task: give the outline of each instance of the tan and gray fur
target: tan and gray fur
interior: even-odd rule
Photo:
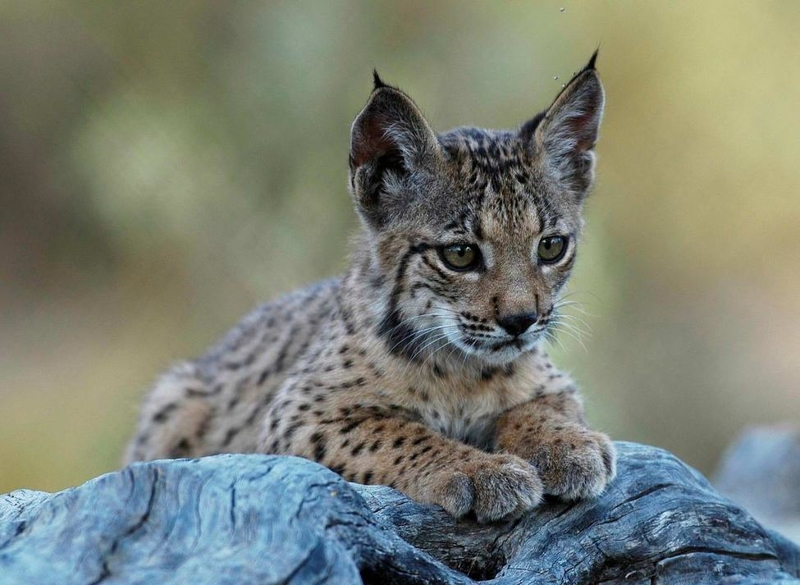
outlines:
[[[471,512],[482,522],[517,516],[539,504],[544,493],[573,499],[600,494],[615,473],[615,453],[608,437],[587,428],[574,382],[552,364],[542,345],[559,322],[560,296],[574,262],[582,224],[582,205],[594,178],[594,153],[605,96],[592,59],[562,90],[550,107],[514,131],[461,128],[436,135],[408,95],[376,78],[373,92],[352,126],[349,187],[363,227],[353,242],[350,268],[342,277],[319,283],[257,308],[203,357],[176,365],[159,380],[145,401],[138,429],[127,451],[126,461],[198,456],[229,452],[253,452],[297,455],[318,461],[353,481],[394,486],[417,500],[439,504],[458,518]],[[443,260],[443,248],[468,244],[480,252],[480,263],[470,270],[457,272]],[[566,237],[567,251],[559,262],[545,265],[537,255],[538,243],[547,236]]]

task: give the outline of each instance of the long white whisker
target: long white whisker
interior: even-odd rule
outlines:
[[[561,329],[559,330],[573,339],[581,346],[584,351],[588,351],[581,337],[575,333],[567,329]]]
[[[581,314],[591,317],[596,317],[598,316],[589,312],[584,308],[583,303],[580,303],[572,301],[562,301],[554,303],[553,307],[554,310],[558,311],[564,308],[568,308],[572,311],[576,311]]]
[[[433,326],[423,329],[413,331],[402,339],[397,342],[390,350],[391,352],[397,347],[409,341],[413,343],[418,339],[416,338],[422,338],[433,332],[450,327],[450,325],[440,325],[438,326]]]
[[[565,307],[573,307],[577,309],[584,309],[584,303],[576,301],[563,300],[559,300],[554,303],[554,308],[557,309]]]
[[[585,320],[579,317],[573,315],[563,314],[558,314],[555,319],[556,322],[563,322],[571,324],[574,327],[580,330],[583,334],[591,335],[591,325]]]
[[[586,348],[582,336],[591,336],[591,334],[572,324],[562,321],[556,320],[552,322],[552,327],[557,330],[565,333],[577,341],[586,352]]]
[[[404,369],[403,376],[405,376],[409,368],[419,354],[420,356],[422,352],[433,344],[438,342],[449,337],[449,334],[446,332],[435,337],[423,346],[417,349],[413,355],[409,359]]]
[[[456,343],[452,342],[451,341],[452,348],[449,354],[446,356],[445,361],[449,361],[452,355],[456,350],[460,350],[463,351]]]
[[[551,328],[546,329],[546,337],[549,342],[553,343],[557,343],[562,350],[564,350],[565,349],[563,345],[556,335],[553,333]]]
[[[435,348],[423,362],[423,363],[421,367],[425,368],[424,367],[429,360],[439,351],[447,346],[452,344],[452,342],[447,334],[446,339],[447,339],[445,344],[440,347]]]
[[[393,333],[397,329],[409,324],[410,322],[419,320],[425,318],[436,318],[438,315],[431,313],[424,314],[416,315],[408,317],[401,320],[393,327],[389,331],[389,333]]]
[[[428,341],[426,344],[419,348],[415,352],[411,357],[409,361],[412,361],[426,349],[433,344],[443,339],[448,337],[448,333],[446,332],[437,336],[433,339]],[[449,327],[447,326],[443,326],[442,329]]]
[[[551,322],[558,325],[563,325],[572,329],[582,334],[591,336],[591,332],[589,326],[585,322],[579,321],[575,321],[574,319],[570,319],[571,316],[565,315],[557,315]]]
[[[390,335],[400,328],[404,326],[409,326],[410,322],[419,320],[425,318],[429,318],[433,319],[440,318],[440,315],[433,313],[427,313],[425,314],[417,315],[409,317],[403,319],[396,325],[389,330],[388,334]],[[391,348],[393,349],[398,345],[404,341],[409,337],[412,336],[419,331],[412,329],[411,333],[393,347]]]

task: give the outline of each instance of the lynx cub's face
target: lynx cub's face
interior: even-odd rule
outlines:
[[[594,178],[594,148],[602,115],[604,95],[592,62],[567,85],[549,108],[512,132],[462,128],[436,135],[411,99],[401,91],[385,84],[375,75],[375,89],[353,126],[351,152],[351,191],[366,229],[373,282],[382,287],[380,331],[391,350],[413,359],[476,359],[488,364],[507,364],[533,348],[556,322],[559,296],[573,265],[582,224],[581,207]]]

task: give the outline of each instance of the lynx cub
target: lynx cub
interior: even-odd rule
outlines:
[[[472,511],[481,523],[517,516],[536,506],[546,493],[571,499],[600,494],[615,473],[615,451],[606,435],[587,429],[575,384],[552,365],[541,344],[558,321],[559,295],[571,271],[582,226],[582,204],[593,181],[596,143],[605,95],[595,67],[595,56],[574,76],[547,110],[511,132],[463,128],[436,135],[410,97],[374,76],[374,91],[352,125],[349,187],[362,224],[347,274],[296,292],[256,309],[202,358],[178,364],[160,379],[144,402],[139,428],[127,451],[126,461],[206,455],[227,452],[254,452],[297,455],[318,461],[352,481],[392,485],[418,500],[438,504],[458,518]]]

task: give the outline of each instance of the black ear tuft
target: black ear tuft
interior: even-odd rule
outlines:
[[[599,53],[599,46],[594,52],[586,66],[583,68],[581,72],[585,71],[596,70],[595,64]]]
[[[374,67],[373,72],[373,85],[374,83],[373,91],[374,91],[387,86],[382,80],[379,75],[376,69]]]
[[[568,82],[543,116],[537,116],[520,128],[520,136],[531,143],[538,159],[549,171],[554,173],[560,182],[581,201],[593,183],[595,158],[594,149],[597,140],[604,107],[604,90],[595,66],[597,55],[596,50],[587,65]]]
[[[599,52],[599,46],[593,53],[590,58],[588,62],[585,66],[572,76],[572,77],[563,87],[561,93],[563,93],[577,80],[585,73],[590,72],[596,72],[596,62]]]

